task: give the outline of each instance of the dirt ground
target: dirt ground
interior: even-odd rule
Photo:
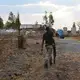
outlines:
[[[76,40],[80,40],[80,36],[76,37],[78,36],[74,37],[71,37]]]
[[[13,38],[15,37],[6,37],[0,38],[0,80],[80,80],[80,54],[78,53],[69,53],[68,51],[66,52],[65,53],[60,51],[60,47],[62,46],[57,45],[60,43],[56,44],[57,51],[56,64],[53,64],[51,68],[50,66],[48,70],[44,69],[43,65],[44,63],[44,52],[42,55],[40,50],[41,48],[41,35],[39,38],[39,34],[37,37],[32,37],[34,38],[29,37],[26,41],[24,45],[24,48],[26,49],[18,49],[17,46],[17,37]]]

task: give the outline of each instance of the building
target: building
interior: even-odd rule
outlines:
[[[20,28],[22,29],[26,29],[29,28],[27,29],[32,28],[32,29],[35,28],[39,28],[40,26],[40,24],[34,25],[36,24],[21,24]]]
[[[73,24],[73,25],[71,29],[72,36],[75,36],[76,34],[76,26],[74,21]]]
[[[64,36],[67,36],[68,35],[67,28],[68,27],[63,27]]]

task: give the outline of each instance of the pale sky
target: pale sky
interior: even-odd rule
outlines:
[[[36,24],[34,23],[37,21],[40,23],[44,22],[43,21],[43,16],[45,11],[47,11],[49,14],[49,12],[53,12],[53,15],[55,22],[53,26],[56,30],[57,29],[61,28],[66,27],[70,30],[74,21],[76,21],[74,22],[80,21],[80,0],[1,0],[0,3],[0,15],[3,19],[5,23],[6,22],[8,18],[9,12],[11,11],[16,15],[18,11],[20,14],[20,19],[21,23],[25,24],[30,23]]]

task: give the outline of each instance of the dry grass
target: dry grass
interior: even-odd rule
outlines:
[[[76,54],[71,53],[68,53],[68,52],[64,54],[65,53],[57,55],[56,63],[57,64],[52,66],[52,67],[46,75],[43,68],[44,59],[43,61],[43,55],[40,55],[40,51],[41,45],[40,46],[41,40],[40,38],[33,38],[29,37],[31,38],[27,40],[28,45],[29,46],[25,45],[26,49],[24,50],[20,50],[20,51],[16,49],[15,45],[16,43],[14,45],[12,41],[11,43],[11,40],[6,41],[5,39],[0,41],[0,54],[1,52],[0,56],[0,69],[5,69],[7,73],[8,68],[12,68],[10,69],[11,71],[14,70],[11,65],[13,63],[13,60],[18,62],[14,65],[20,65],[18,64],[22,65],[18,67],[19,66],[14,67],[19,70],[18,68],[21,67],[20,70],[24,71],[25,72],[20,74],[22,75],[19,74],[16,76],[12,74],[13,78],[14,79],[10,79],[13,80],[46,80],[47,77],[49,78],[47,80],[80,80],[80,54],[74,53]],[[3,79],[1,78],[0,80],[11,80],[5,77],[8,77],[6,76],[11,77],[6,74],[7,76],[6,75]],[[10,64],[7,62],[5,61],[9,61],[7,60],[9,57],[10,56],[12,57],[10,61],[12,61]],[[80,37],[71,37],[75,39],[80,40]],[[4,63],[4,66],[1,67],[2,64],[1,63]],[[36,44],[37,41],[40,44]],[[2,67],[6,66],[5,67],[5,68]],[[17,72],[18,71],[14,72],[17,73]],[[26,74],[29,73],[28,75]],[[14,58],[15,56],[15,60]],[[5,64],[7,63],[9,64]],[[18,53],[19,52],[21,53]]]
[[[76,40],[80,40],[80,36],[76,37],[71,37]]]

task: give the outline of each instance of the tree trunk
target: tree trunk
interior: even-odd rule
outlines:
[[[24,40],[23,42],[23,36],[22,35],[18,35],[18,48],[23,48],[23,44]]]
[[[18,29],[18,35],[20,35],[20,29]]]

